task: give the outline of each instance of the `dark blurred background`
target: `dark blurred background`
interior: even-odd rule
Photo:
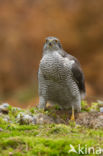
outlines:
[[[87,92],[87,96],[102,97],[103,93],[103,0],[86,0],[87,1],[79,0],[41,0],[0,0],[0,101],[9,101],[10,104],[17,105],[23,107],[30,106],[38,103],[38,96],[37,92],[38,88],[37,83],[37,73],[39,62],[41,58],[42,50],[45,37],[50,36],[54,36],[58,37],[61,41],[64,49],[70,53],[78,58],[81,64],[85,74]]]

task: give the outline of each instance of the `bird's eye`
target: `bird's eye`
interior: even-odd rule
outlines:
[[[59,41],[55,40],[56,43]]]
[[[48,42],[47,38],[45,42],[47,43]]]

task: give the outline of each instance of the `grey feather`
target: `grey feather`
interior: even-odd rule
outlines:
[[[81,109],[81,93],[85,93],[85,89],[84,76],[79,63],[76,58],[75,58],[67,53],[63,50],[60,42],[57,38],[51,37],[50,37],[46,39],[46,42],[43,49],[43,54],[42,58],[40,62],[38,75],[39,89],[39,108],[41,108],[45,109],[46,105],[46,104],[48,101],[52,103],[53,104],[57,104],[61,106],[62,108],[66,108],[67,109],[72,107],[73,105],[75,109],[75,110],[80,111]]]
[[[81,99],[84,99],[86,92],[85,85],[85,81],[84,74],[80,65],[79,61],[77,60],[78,59],[64,51],[64,56],[62,57],[66,57],[70,60],[74,60],[74,62],[72,66],[72,70],[71,68],[73,75],[73,77],[79,88],[80,94],[81,92]]]

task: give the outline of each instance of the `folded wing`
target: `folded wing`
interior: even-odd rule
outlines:
[[[81,96],[81,100],[82,99],[84,98],[86,93],[85,84],[85,80],[84,75],[79,62],[75,57],[67,53],[66,52],[64,57],[67,57],[69,60],[73,60],[74,61],[72,65],[72,72],[74,81],[77,83]]]

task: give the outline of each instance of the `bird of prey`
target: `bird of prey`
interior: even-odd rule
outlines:
[[[42,109],[45,109],[47,102],[49,102],[53,104],[58,104],[61,108],[66,109],[70,108],[72,109],[72,113],[71,120],[74,120],[74,111],[80,112],[81,108],[81,98],[82,100],[85,96],[85,84],[84,75],[80,66],[80,64],[78,60],[73,56],[64,51],[60,42],[58,38],[54,37],[47,37],[45,42],[43,50],[43,54],[42,58],[40,62],[38,74],[39,90],[39,103],[38,107]]]

